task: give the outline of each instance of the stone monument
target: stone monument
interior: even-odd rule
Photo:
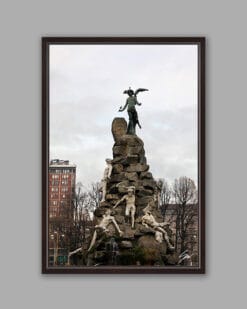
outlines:
[[[94,211],[95,225],[95,229],[88,252],[88,261],[90,261],[90,265],[112,265],[114,260],[114,265],[169,265],[179,262],[174,250],[174,245],[171,240],[172,232],[168,225],[164,224],[163,219],[158,207],[157,193],[159,190],[158,185],[154,179],[146,159],[143,141],[135,134],[135,125],[138,124],[138,117],[134,116],[134,121],[130,124],[133,118],[129,113],[129,125],[124,118],[115,118],[112,123],[112,132],[114,140],[113,150],[113,159],[109,160],[111,172],[104,176],[105,195],[101,202],[99,207]],[[109,248],[119,248],[113,252]],[[111,239],[114,239],[114,246],[111,245]],[[100,235],[97,234],[99,230]]]

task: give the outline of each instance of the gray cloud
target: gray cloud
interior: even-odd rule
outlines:
[[[92,45],[51,45],[50,50],[50,158],[68,159],[77,165],[77,180],[87,184],[101,179],[105,164],[105,158],[112,156],[113,139],[111,133],[111,123],[114,117],[127,117],[127,112],[117,113],[119,106],[124,104],[126,99],[122,91],[130,86],[134,88],[141,87],[148,87],[150,91],[139,95],[139,101],[144,104],[138,108],[139,118],[143,128],[137,134],[144,140],[148,162],[155,177],[165,177],[170,181],[180,176],[185,175],[197,181],[197,46],[189,45],[136,46],[130,45],[121,46],[111,45],[96,46]]]

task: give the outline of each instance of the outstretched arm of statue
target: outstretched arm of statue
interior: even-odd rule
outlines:
[[[124,107],[121,106],[119,109],[120,112],[124,111],[128,105],[128,101],[126,101],[126,103]]]
[[[90,245],[88,249],[88,252],[91,250],[94,245],[96,241],[97,235],[97,231],[95,230],[91,241]]]
[[[125,200],[125,196],[123,196],[115,205],[113,208],[116,208],[121,202]]]

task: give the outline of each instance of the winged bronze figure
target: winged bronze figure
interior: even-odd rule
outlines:
[[[136,97],[138,96],[136,95],[140,92],[147,91],[149,90],[145,88],[139,88],[135,90],[137,91],[133,91],[130,87],[129,89],[124,91],[123,93],[125,94],[129,94],[130,91],[132,94],[133,95]]]
[[[135,105],[141,105],[141,103],[139,103],[137,99],[137,95],[139,92],[148,91],[148,89],[144,88],[139,88],[135,91],[133,91],[130,87],[129,89],[124,91],[123,93],[126,94],[128,94],[129,97],[127,98],[126,103],[123,108],[122,105],[119,109],[120,112],[124,111],[126,108],[127,107],[128,107],[127,110],[129,117],[129,121],[127,129],[127,134],[134,135],[136,134],[135,130],[136,124],[141,128],[141,126],[138,119],[138,115],[136,110]]]

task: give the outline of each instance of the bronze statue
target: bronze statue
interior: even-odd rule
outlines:
[[[129,121],[127,129],[127,134],[134,135],[135,135],[136,132],[135,131],[136,123],[141,129],[141,126],[138,119],[138,115],[136,109],[135,110],[135,105],[140,105],[142,104],[137,101],[137,94],[140,92],[144,91],[148,91],[148,89],[143,88],[139,88],[134,92],[130,87],[129,89],[124,91],[124,94],[128,94],[129,96],[126,101],[126,103],[124,107],[121,106],[119,109],[120,112],[124,111],[127,108],[125,107],[129,107],[127,109],[129,117]]]

